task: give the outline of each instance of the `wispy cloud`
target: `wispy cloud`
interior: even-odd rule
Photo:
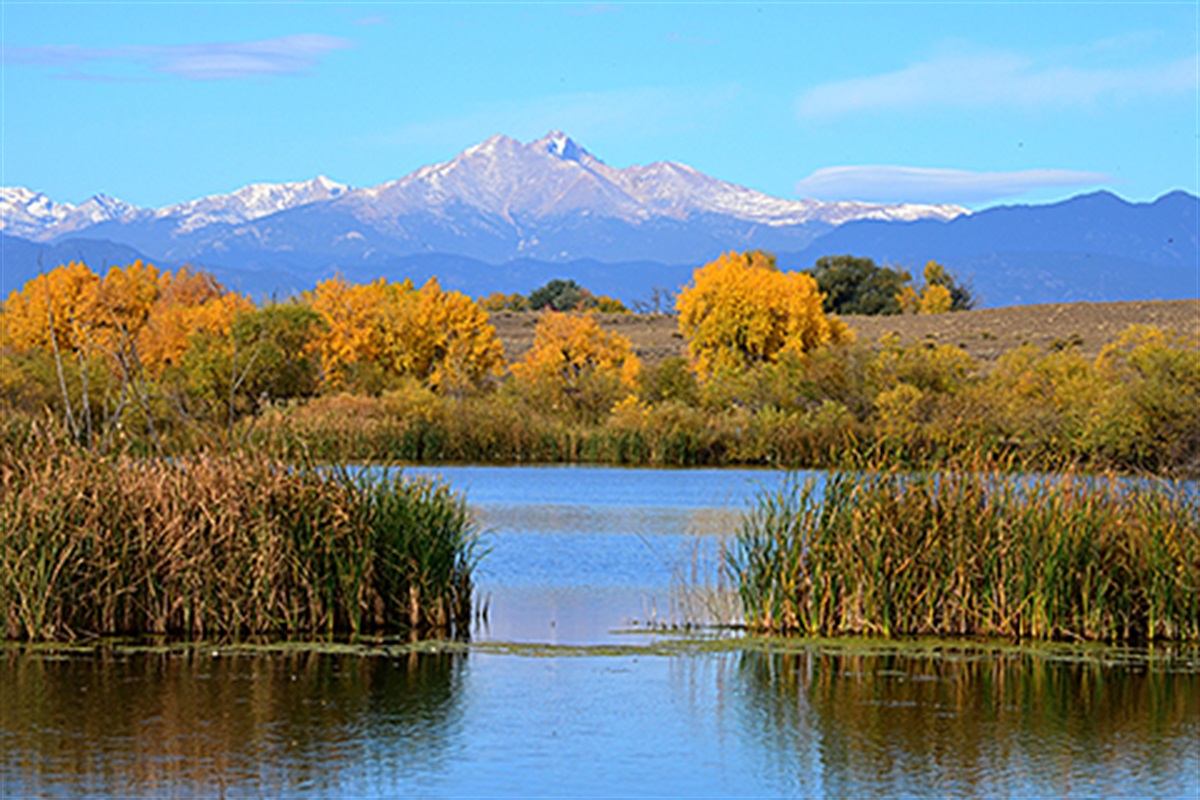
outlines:
[[[105,79],[85,67],[118,67],[131,64],[147,67],[156,72],[190,80],[223,80],[253,77],[273,77],[308,73],[330,52],[352,46],[349,40],[321,34],[299,34],[256,41],[240,42],[216,42],[181,45],[146,46],[126,46],[110,48],[85,48],[73,45],[24,47],[5,46],[0,53],[5,63],[43,66],[67,70],[60,77],[75,79]]]
[[[734,101],[740,91],[733,84],[699,90],[649,87],[556,95],[504,103],[490,103],[459,115],[409,124],[371,140],[379,144],[396,145],[443,145],[447,142],[471,143],[502,132],[520,138],[536,137],[555,129],[562,130],[586,143],[586,138],[613,135],[638,137],[687,130]]]
[[[1057,188],[1077,188],[1112,183],[1112,177],[1102,173],[1056,169],[1040,169],[1005,172],[976,172],[948,169],[937,169],[897,166],[840,166],[820,169],[796,184],[794,189],[799,195],[827,201],[838,200],[859,200],[883,202],[975,203],[992,201],[1015,196],[1038,189]]]
[[[1009,52],[993,52],[962,55],[946,55],[917,63],[892,72],[824,84],[805,91],[798,98],[796,108],[801,118],[829,118],[857,112],[904,110],[932,107],[1077,108],[1104,100],[1180,94],[1197,91],[1200,56],[1191,56],[1168,62],[1117,68],[1082,68],[1063,64],[1041,63],[1031,57]]]

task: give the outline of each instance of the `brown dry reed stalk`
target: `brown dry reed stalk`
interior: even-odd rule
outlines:
[[[35,432],[15,433],[0,438],[0,612],[6,637],[34,640],[60,640],[108,634],[169,634],[198,637],[269,633],[358,632],[368,630],[463,630],[469,619],[477,536],[463,498],[439,483],[400,477],[367,477],[344,468],[293,467],[260,454],[197,455],[170,461],[101,456],[50,441]]]
[[[963,635],[1134,643],[1154,640],[1200,640],[1200,506],[1195,485],[1066,473],[1022,476],[1011,472],[965,470],[941,473],[906,474],[895,471],[838,469],[824,479],[790,480],[783,489],[762,494],[746,517],[726,557],[751,627],[762,631],[810,634]]]

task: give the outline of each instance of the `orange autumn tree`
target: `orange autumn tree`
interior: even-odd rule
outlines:
[[[181,368],[189,349],[200,346],[211,347],[219,341],[227,348],[231,347],[230,336],[236,317],[253,309],[254,305],[247,297],[227,290],[210,274],[191,270],[185,267],[174,273],[163,273],[159,283],[159,292],[150,310],[147,322],[141,330],[137,340],[141,362],[149,375],[159,379],[170,370]]]
[[[0,319],[0,385],[6,397],[23,397],[25,401],[53,408],[61,414],[65,427],[77,442],[90,446],[98,429],[103,434],[113,416],[97,406],[105,394],[103,382],[111,373],[111,365],[105,362],[96,343],[96,324],[93,316],[100,282],[100,278],[82,262],[71,262],[36,277],[8,295]]]
[[[761,250],[745,253],[728,253],[696,270],[692,282],[681,291],[676,304],[681,332],[686,339],[694,366],[703,379],[724,372],[742,372],[751,367],[772,362],[785,353],[802,354],[822,345],[851,340],[851,333],[840,320],[826,315],[822,309],[822,297],[812,276],[799,272],[782,272],[777,268],[774,256]]]
[[[161,389],[158,383],[168,366],[180,364],[199,333],[227,340],[232,322],[237,313],[253,307],[248,299],[225,291],[209,276],[182,270],[176,275],[137,260],[128,266],[112,266],[102,279],[81,262],[71,262],[37,277],[7,298],[3,318],[5,346],[14,353],[51,362],[57,398],[69,427],[80,440],[91,441],[94,433],[114,429],[129,409],[137,407],[147,425],[152,425],[150,405]]]
[[[586,421],[596,421],[621,400],[632,395],[636,388],[641,365],[628,338],[602,329],[591,314],[576,314],[547,311],[538,320],[533,347],[521,361],[512,366],[511,372],[519,390],[536,406],[546,411],[561,413]]]
[[[7,343],[20,353],[33,348],[57,349],[62,352],[120,356],[126,369],[145,369],[156,378],[166,365],[179,363],[193,333],[204,331],[227,335],[236,313],[254,307],[246,297],[225,291],[212,276],[183,269],[177,273],[161,272],[152,265],[138,261],[126,266],[112,266],[102,279],[81,262],[70,262],[32,280],[5,301],[4,326]]]
[[[91,316],[100,281],[99,277],[82,262],[70,262],[40,275],[26,283],[22,289],[12,291],[4,304],[3,327],[5,343],[19,353],[36,348],[56,349],[65,353],[85,346],[94,322]]]

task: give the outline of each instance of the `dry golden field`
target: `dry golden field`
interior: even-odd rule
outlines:
[[[1077,345],[1086,357],[1095,357],[1103,346],[1131,324],[1145,324],[1200,336],[1200,300],[1052,304],[1005,307],[931,316],[850,316],[843,318],[862,342],[873,342],[890,333],[897,333],[904,342],[928,341],[961,347],[985,368],[1007,351],[1028,342],[1046,350],[1054,346]],[[653,365],[670,356],[686,355],[686,346],[672,314],[641,315],[597,314],[602,326],[628,337],[645,365]],[[532,344],[538,314],[527,312],[503,312],[492,314],[492,320],[503,343],[506,357],[511,361],[519,360]]]

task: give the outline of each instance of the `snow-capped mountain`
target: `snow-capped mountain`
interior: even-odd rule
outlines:
[[[181,233],[189,233],[205,226],[218,223],[237,224],[247,222],[285,210],[337,197],[351,188],[322,176],[305,182],[273,184],[265,183],[252,184],[230,194],[207,197],[162,208],[154,212],[155,218],[179,220],[178,229]]]
[[[38,241],[103,222],[131,217],[137,214],[140,210],[129,204],[106,195],[97,195],[78,205],[55,202],[45,195],[22,187],[0,187],[0,231],[26,239]]]
[[[0,231],[32,241],[48,241],[79,233],[89,227],[109,223],[129,225],[160,220],[171,221],[178,234],[188,234],[208,225],[220,223],[233,224],[244,223],[291,208],[336,197],[348,190],[347,186],[319,176],[311,181],[275,184],[262,183],[250,185],[229,194],[206,197],[155,209],[141,208],[103,194],[98,194],[77,205],[55,202],[45,195],[22,187],[0,187]]]
[[[507,219],[563,216],[578,212],[633,221],[663,218],[684,221],[707,213],[777,227],[822,223],[834,225],[857,219],[903,220],[928,219],[947,220],[968,212],[962,207],[947,205],[886,205],[846,202],[823,203],[815,200],[783,200],[708,176],[688,166],[668,161],[624,168],[608,166],[562,132],[553,131],[542,138],[526,144],[499,134],[462,152],[451,161],[422,168],[394,182],[370,189],[349,200],[387,203],[394,211],[414,211],[459,204]]]
[[[1196,197],[1169,195],[1152,204],[1130,204],[1106,195],[1076,198],[1059,206],[998,208],[974,213],[949,205],[889,205],[776,198],[670,161],[620,168],[610,166],[559,130],[527,143],[497,134],[445,162],[426,166],[396,180],[367,188],[350,188],[322,176],[306,182],[249,185],[237,191],[153,209],[140,208],[101,194],[75,206],[22,187],[0,188],[0,297],[50,265],[81,258],[98,270],[142,256],[167,269],[188,263],[212,270],[228,284],[244,291],[289,294],[339,272],[355,279],[438,276],[446,286],[477,294],[492,290],[525,291],[552,277],[571,276],[598,292],[635,300],[655,287],[675,287],[689,278],[694,267],[730,250],[765,249],[776,253],[782,268],[808,268],[820,255],[852,253],[917,271],[931,257],[973,282],[988,304],[1015,301],[1194,295],[1196,282]],[[1152,275],[1155,295],[1143,288]]]
[[[610,167],[562,132],[556,131],[526,144],[500,134],[465,150],[450,161],[421,168],[400,179],[371,188],[354,189],[321,176],[305,183],[253,184],[230,194],[202,198],[156,209],[143,209],[100,195],[74,207],[20,187],[0,189],[0,232],[35,241],[53,242],[68,236],[107,239],[139,248],[158,257],[200,260],[234,252],[359,254],[449,252],[493,261],[524,254],[550,259],[587,257],[695,259],[732,246],[802,247],[820,233],[851,220],[947,220],[968,212],[962,207],[939,205],[891,205],[780,199],[708,176],[686,165],[669,162],[623,168]]]

